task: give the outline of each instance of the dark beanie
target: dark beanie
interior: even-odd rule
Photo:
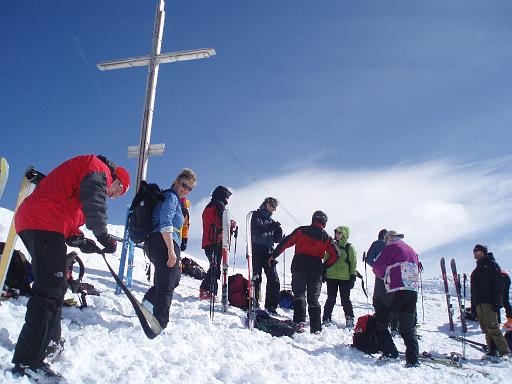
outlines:
[[[478,251],[482,251],[483,254],[486,255],[488,254],[488,248],[486,246],[479,244],[477,244],[475,245],[473,250],[475,251],[480,250]]]
[[[229,190],[229,189],[223,186],[217,186],[213,192],[212,195],[212,200],[216,200],[220,201],[227,202],[227,200],[231,195],[232,194]]]
[[[381,229],[378,234],[378,239],[382,239],[380,240],[384,239],[385,234],[386,236],[387,230],[385,229]]]

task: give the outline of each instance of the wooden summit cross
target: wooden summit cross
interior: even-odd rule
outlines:
[[[148,156],[163,154],[165,144],[150,145],[150,139],[159,66],[162,63],[166,63],[196,59],[207,58],[216,54],[215,50],[211,48],[175,52],[171,53],[161,53],[161,47],[165,13],[164,8],[165,4],[164,0],[160,0],[157,7],[153,37],[151,54],[147,56],[136,57],[104,62],[96,65],[99,70],[111,70],[125,68],[145,66],[149,66],[144,109],[139,147],[128,147],[128,156],[133,157],[138,156],[138,161],[137,176],[135,186],[135,193],[138,191],[141,181],[146,179]]]
[[[163,154],[165,144],[160,144],[150,145],[150,139],[159,66],[162,63],[166,63],[205,58],[215,55],[215,50],[211,48],[183,51],[171,53],[161,53],[161,47],[165,13],[164,8],[165,4],[164,0],[159,0],[156,12],[151,54],[147,56],[129,58],[105,62],[96,65],[99,70],[111,70],[125,68],[145,66],[149,66],[142,124],[141,129],[140,143],[138,147],[128,147],[128,157],[138,157],[138,162],[137,175],[135,185],[135,194],[139,189],[141,181],[146,179],[148,159],[148,155],[159,155]],[[123,281],[126,261],[126,255],[128,252],[128,269],[126,279],[126,284],[129,288],[131,285],[134,255],[133,250],[133,243],[129,238],[126,224],[125,229],[118,276]],[[116,294],[121,294],[121,286],[117,285],[116,290]]]

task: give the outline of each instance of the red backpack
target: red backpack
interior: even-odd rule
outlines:
[[[248,295],[248,280],[240,274],[236,274],[228,277],[228,300],[231,305],[243,309],[247,309],[249,304]]]
[[[358,318],[357,322],[354,329],[353,340],[352,346],[366,353],[371,354],[379,352],[377,336],[377,332],[376,321],[374,315],[367,314]]]

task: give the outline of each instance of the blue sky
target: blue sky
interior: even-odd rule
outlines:
[[[165,186],[186,165],[198,172],[199,184],[190,197],[193,205],[192,252],[199,254],[200,213],[215,185],[224,184],[236,191],[231,200],[232,213],[241,224],[248,209],[256,208],[266,195],[275,195],[282,203],[276,214],[288,233],[297,225],[307,223],[313,210],[323,209],[330,215],[329,231],[339,224],[352,227],[352,237],[361,255],[382,226],[403,231],[414,247],[434,264],[441,255],[454,256],[471,269],[471,247],[478,241],[489,245],[503,264],[511,269],[512,242],[510,210],[512,203],[511,148],[512,96],[512,2],[506,1],[321,1],[283,0],[269,2],[186,0],[167,1],[162,52],[212,47],[218,54],[208,59],[161,65],[159,77],[151,142],[166,143],[166,155],[149,159],[148,179]],[[69,1],[1,1],[0,2],[1,92],[0,112],[1,152],[10,162],[11,178],[0,205],[13,210],[22,171],[29,163],[46,172],[67,158],[86,153],[104,154],[135,174],[136,161],[125,156],[128,145],[138,145],[147,73],[146,67],[102,72],[94,66],[101,61],[144,55],[149,53],[157,1],[111,0]],[[112,224],[123,223],[124,209],[130,197],[110,203],[109,214]]]

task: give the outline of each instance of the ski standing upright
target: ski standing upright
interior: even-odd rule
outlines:
[[[229,211],[225,208],[222,217],[222,257],[221,261],[222,267],[222,294],[221,298],[222,308],[223,312],[227,312],[228,308],[228,280],[229,254],[230,226]]]
[[[247,214],[246,221],[246,255],[248,266],[248,301],[247,324],[248,327],[251,331],[254,327],[255,318],[256,314],[255,307],[256,303],[255,296],[255,289],[254,291],[255,283],[254,278],[252,272],[252,247],[251,224],[253,212],[251,211]]]
[[[465,310],[462,301],[462,291],[461,286],[460,277],[457,272],[456,263],[452,257],[450,264],[452,272],[454,283],[456,290],[458,305],[460,314],[460,318],[462,331],[462,357],[465,358],[465,354],[466,338],[467,328],[465,314]]]
[[[450,301],[450,295],[446,270],[445,259],[444,257],[441,257],[440,262],[441,269],[444,286],[445,294],[446,298],[448,315],[449,319],[449,323],[450,331],[453,332],[455,331],[453,319],[453,308]]]
[[[40,181],[45,175],[37,171],[32,167],[28,167],[24,175],[13,216],[13,218],[11,223],[0,263],[0,289],[3,290],[5,280],[11,259],[16,243],[18,236],[16,231],[14,222],[16,211],[26,197],[30,195]]]
[[[3,157],[1,157],[0,160],[0,198],[1,198],[6,185],[9,173],[9,166],[7,160]]]

